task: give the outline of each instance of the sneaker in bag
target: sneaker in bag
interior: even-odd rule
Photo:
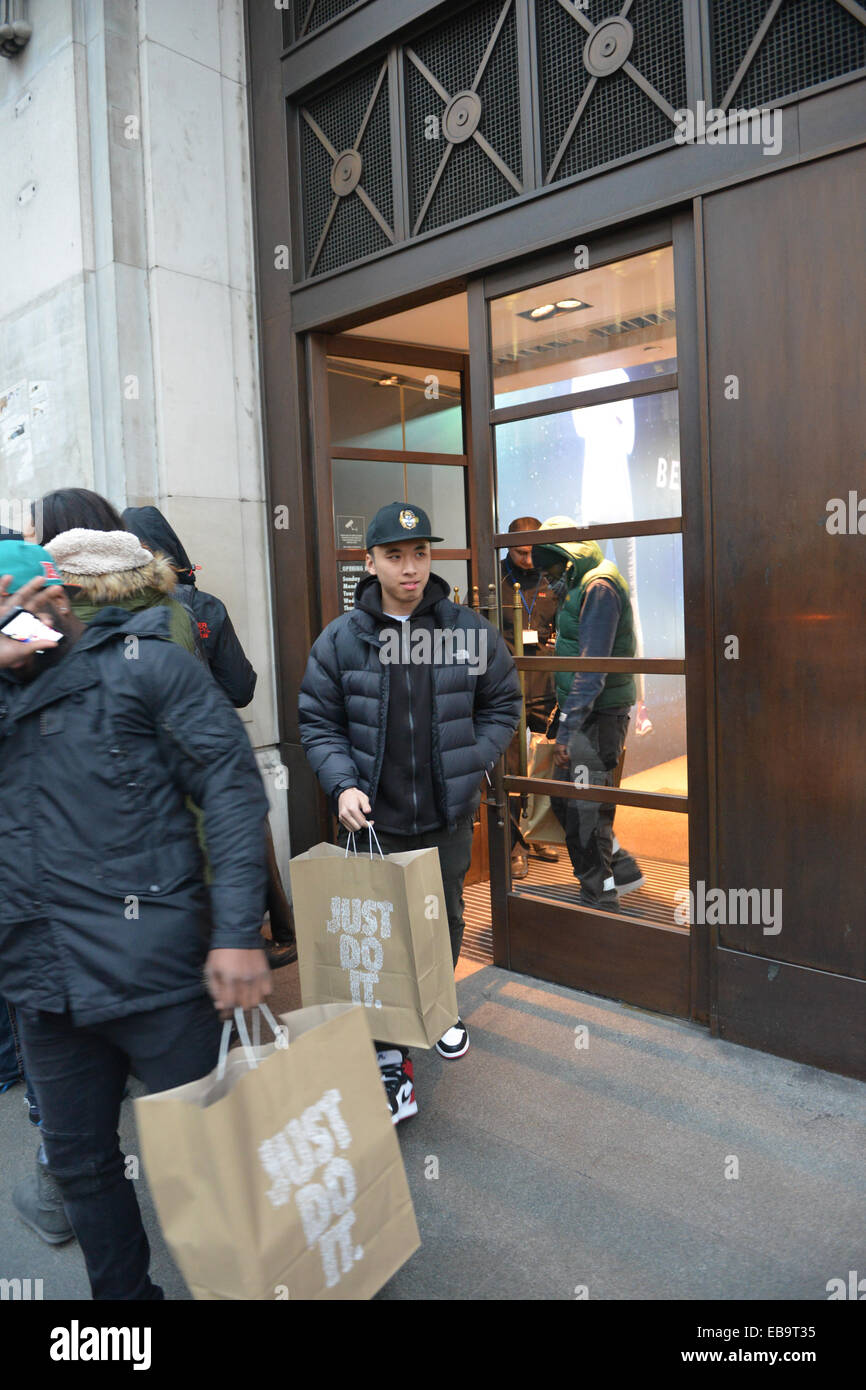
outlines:
[[[436,1044],[436,1049],[440,1055],[449,1060],[453,1060],[462,1056],[466,1053],[469,1047],[469,1041],[468,1030],[459,1017],[457,1021]]]
[[[419,1113],[414,1087],[414,1070],[412,1061],[397,1049],[391,1049],[377,1054],[393,1125]]]

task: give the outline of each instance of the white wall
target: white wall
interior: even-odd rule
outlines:
[[[120,506],[154,503],[163,509],[201,569],[199,583],[223,599],[259,677],[255,700],[241,715],[264,768],[274,767],[277,730],[254,278],[250,166],[241,0],[30,0],[33,38],[20,56],[0,63],[0,416],[4,391],[19,382],[39,383],[31,402],[13,397],[0,424],[0,496],[15,502],[63,485],[91,486]],[[271,788],[275,839],[284,864],[289,851],[285,796]],[[24,418],[24,430],[4,444],[9,414]]]

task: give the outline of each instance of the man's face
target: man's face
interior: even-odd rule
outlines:
[[[420,600],[430,576],[431,564],[430,542],[426,540],[404,540],[384,546],[376,545],[366,556],[365,562],[368,572],[377,576],[381,585],[384,607],[399,614],[411,612]]]
[[[513,547],[509,549],[508,554],[512,562],[521,569],[527,571],[533,569],[532,550],[532,546],[525,546],[521,547]]]

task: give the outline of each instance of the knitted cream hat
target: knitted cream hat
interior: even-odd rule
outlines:
[[[143,548],[137,537],[132,532],[118,531],[103,531],[75,528],[57,535],[46,547],[59,570],[66,576],[99,576],[111,573],[133,571],[150,564],[154,558],[150,551]]]

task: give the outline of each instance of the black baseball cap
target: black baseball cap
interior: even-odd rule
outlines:
[[[429,517],[423,509],[401,501],[396,501],[379,509],[372,520],[366,532],[365,545],[368,552],[376,545],[387,545],[399,541],[418,539],[440,541],[444,538],[432,534],[432,527]]]

